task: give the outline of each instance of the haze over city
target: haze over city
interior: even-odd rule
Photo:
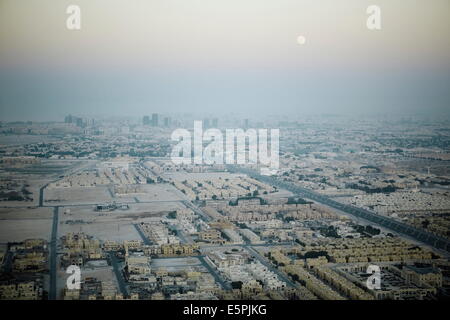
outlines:
[[[153,112],[201,112],[220,113],[224,111],[251,114],[271,114],[274,110],[288,114],[333,113],[407,113],[448,114],[450,97],[448,86],[450,76],[450,8],[447,0],[425,1],[377,1],[382,8],[382,29],[376,32],[366,29],[367,9],[371,1],[351,0],[342,2],[281,0],[277,1],[236,0],[224,1],[181,0],[129,1],[121,0],[75,1],[81,8],[82,30],[67,31],[65,9],[72,1],[26,0],[2,0],[0,6],[0,115],[3,120],[56,120],[68,113],[91,115],[139,116]],[[304,46],[297,43],[297,36],[305,36]]]

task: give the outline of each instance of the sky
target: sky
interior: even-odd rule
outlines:
[[[87,115],[140,116],[153,113],[205,112],[210,114],[243,113],[249,116],[260,114],[361,113],[380,112],[450,114],[450,0],[307,0],[0,0],[0,120],[61,120],[66,114]],[[66,8],[73,3],[81,8],[81,30],[67,30],[66,25]],[[367,7],[374,4],[381,8],[381,30],[370,30],[366,27]],[[298,36],[303,36],[307,42],[301,46],[297,41]]]

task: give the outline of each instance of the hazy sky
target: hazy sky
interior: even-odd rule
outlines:
[[[82,115],[125,115],[140,116],[154,112],[196,112],[293,113],[330,112],[334,113],[376,111],[450,113],[450,0],[440,0],[219,0],[0,0],[0,120],[29,120],[61,119],[67,113]],[[366,8],[372,4],[380,5],[382,12],[382,30],[372,32],[366,28]],[[75,3],[81,7],[82,30],[70,31],[66,29],[66,7]],[[307,44],[299,45],[296,38],[302,34]]]

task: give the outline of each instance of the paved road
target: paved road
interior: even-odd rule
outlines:
[[[12,252],[8,251],[7,251],[4,257],[4,258],[2,266],[2,272],[7,273],[12,272],[13,254]]]
[[[139,234],[140,236],[143,241],[144,245],[152,245],[152,243],[142,231],[138,225],[137,224],[133,224],[135,228]]]
[[[135,200],[131,201],[121,201],[116,203],[125,204],[134,204],[138,203],[142,204],[161,203],[174,203],[179,202],[181,203],[185,200],[159,200],[141,201],[137,202]],[[64,203],[59,203],[58,206],[71,207],[85,207],[96,206],[100,204],[105,203],[105,201],[101,202],[93,203],[68,204]],[[2,208],[29,208],[32,206],[13,206],[15,207],[7,206],[0,206]],[[51,208],[57,205],[42,205],[42,207],[49,207]]]
[[[241,167],[233,166],[229,166],[229,170],[232,172],[239,172],[244,173],[255,179],[278,187],[289,191],[300,196],[323,204],[360,218],[362,218],[396,232],[412,238],[418,241],[446,251],[450,253],[450,241],[444,238],[422,230],[413,227],[406,224],[365,209],[340,203],[328,197],[315,192],[278,179],[270,176],[263,176],[257,173],[256,171]]]
[[[243,247],[249,246],[254,247],[260,247],[258,246],[265,247],[269,247],[288,246],[297,245],[297,243],[293,242],[280,242],[276,243],[271,243],[251,244],[226,244],[222,245],[216,244],[210,245],[208,244],[204,245],[200,245],[200,249],[207,249],[222,248]]]
[[[295,283],[288,277],[276,268],[267,260],[262,256],[254,249],[250,246],[244,246],[245,249],[254,257],[261,263],[271,271],[275,273],[278,277],[281,280],[285,282],[290,286],[296,288],[298,285]]]
[[[106,188],[108,189],[107,190],[111,198],[114,198],[112,199],[116,198],[114,193],[112,189],[113,187],[114,186],[110,186]]]
[[[58,233],[57,231],[58,227],[58,223],[59,207],[55,205],[53,213],[53,219],[51,239],[50,246],[50,281],[49,296],[49,300],[56,300],[56,292],[57,284],[56,286],[57,278],[57,243]]]
[[[46,184],[40,188],[39,191],[39,207],[43,207],[44,195],[44,189],[49,185],[47,184]]]
[[[231,290],[232,288],[230,283],[224,281],[221,276],[218,272],[205,258],[205,256],[201,255],[203,256],[197,256],[198,258],[201,262],[204,267],[205,265],[205,267],[215,279],[217,283],[219,283],[222,287],[223,289],[227,290]]]
[[[108,252],[113,269],[119,286],[119,290],[125,298],[128,294],[126,287],[125,279],[123,277],[122,271],[119,266],[119,264],[115,255],[114,252]]]
[[[187,207],[191,209],[196,213],[203,218],[203,220],[207,222],[211,221],[211,218],[207,215],[198,207],[191,202],[187,200],[182,200],[182,203]]]

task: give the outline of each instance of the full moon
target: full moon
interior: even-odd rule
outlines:
[[[301,35],[297,37],[297,42],[298,44],[303,45],[306,43],[306,39],[305,36]]]

